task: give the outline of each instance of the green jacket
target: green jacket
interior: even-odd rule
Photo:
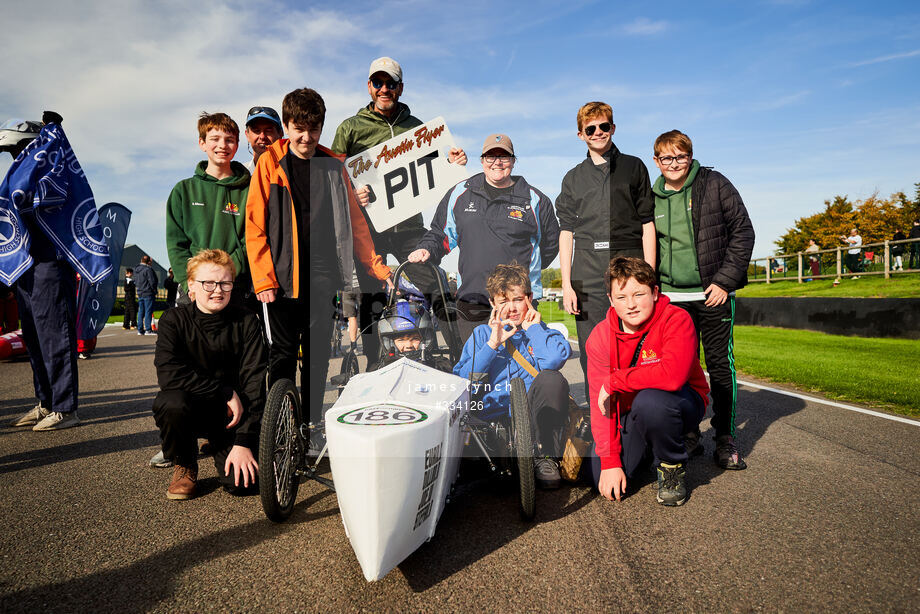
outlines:
[[[250,175],[243,165],[237,162],[231,162],[232,176],[219,180],[205,172],[207,161],[201,161],[196,168],[194,176],[180,181],[173,189],[167,201],[166,234],[168,257],[176,279],[187,292],[186,266],[188,259],[203,249],[221,249],[229,253],[237,271],[237,279],[244,278],[248,284],[248,260],[245,247],[245,209],[250,181]]]
[[[425,123],[412,115],[408,106],[400,102],[397,107],[396,117],[391,121],[381,114],[373,110],[373,102],[362,108],[355,115],[344,120],[337,128],[333,142],[330,148],[333,152],[348,158],[353,156]],[[386,232],[424,227],[422,214],[420,213],[396,225]]]
[[[681,189],[677,191],[666,189],[664,176],[659,176],[652,187],[655,198],[655,222],[658,240],[659,273],[662,291],[691,292],[699,292],[703,290],[699,268],[691,213],[692,207],[691,189],[700,167],[699,162],[693,159],[687,179]]]

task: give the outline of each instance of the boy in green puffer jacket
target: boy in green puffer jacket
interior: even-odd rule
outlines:
[[[188,291],[186,275],[186,264],[193,255],[204,249],[221,249],[229,254],[238,273],[234,283],[233,300],[238,304],[252,290],[245,246],[245,208],[251,175],[242,164],[232,161],[238,148],[239,128],[235,121],[224,113],[202,113],[198,121],[199,147],[207,154],[207,160],[198,164],[192,177],[182,180],[173,188],[167,203],[166,236],[169,261],[184,294]]]

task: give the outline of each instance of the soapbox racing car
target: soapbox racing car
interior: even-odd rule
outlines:
[[[470,401],[476,403],[478,386],[451,374],[434,370],[404,359],[374,373],[362,374],[350,378],[335,405],[327,411],[323,423],[311,425],[300,404],[300,395],[294,381],[278,380],[270,389],[263,415],[259,445],[260,493],[265,515],[274,522],[283,522],[292,513],[300,481],[313,479],[339,492],[339,504],[346,519],[342,477],[336,477],[337,459],[363,454],[373,463],[374,442],[380,440],[394,450],[378,452],[381,464],[395,452],[406,458],[424,458],[432,450],[419,434],[417,444],[408,433],[423,428],[423,424],[445,423],[439,455],[450,458],[438,479],[437,512],[431,515],[436,523],[458,473],[460,456],[472,456],[484,459],[491,474],[517,480],[520,493],[520,514],[527,519],[533,519],[535,511],[534,450],[529,402],[523,380],[515,379],[510,382],[510,402],[507,416],[495,421],[478,420],[470,410]],[[434,323],[438,314],[445,347],[432,348],[456,364],[463,349],[456,323],[457,311],[448,290],[446,277],[441,269],[429,264],[436,274],[440,303],[426,306]],[[318,475],[318,468],[328,449],[334,478],[339,484]],[[389,294],[383,317],[395,307],[399,298],[397,285]],[[408,425],[398,433],[407,433],[403,442],[383,425]],[[347,436],[349,444],[337,447],[334,438]],[[310,453],[311,442],[322,449],[314,459]],[[407,262],[396,269],[395,278],[399,280]],[[430,390],[436,380],[446,393]],[[361,427],[343,431],[341,425]],[[367,488],[366,480],[361,480],[361,488]],[[427,538],[434,535],[434,523]]]

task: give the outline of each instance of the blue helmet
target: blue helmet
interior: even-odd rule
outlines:
[[[399,301],[386,315],[379,323],[379,332],[383,346],[387,353],[400,353],[396,350],[394,339],[409,334],[416,332],[421,336],[422,343],[418,352],[406,353],[407,357],[418,360],[422,353],[434,340],[434,332],[429,313],[418,303],[407,301]]]

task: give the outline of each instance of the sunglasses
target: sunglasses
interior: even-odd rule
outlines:
[[[260,114],[264,114],[269,116],[279,121],[280,122],[279,116],[275,110],[269,107],[255,106],[250,108],[247,114],[248,117]]]
[[[399,82],[391,80],[387,80],[373,79],[370,80],[373,88],[379,90],[385,85],[387,86],[388,90],[392,91],[396,89],[400,84]]]
[[[593,136],[595,132],[599,129],[603,133],[608,133],[613,125],[609,122],[604,122],[596,125],[592,125],[585,127],[584,131],[587,136]]]

